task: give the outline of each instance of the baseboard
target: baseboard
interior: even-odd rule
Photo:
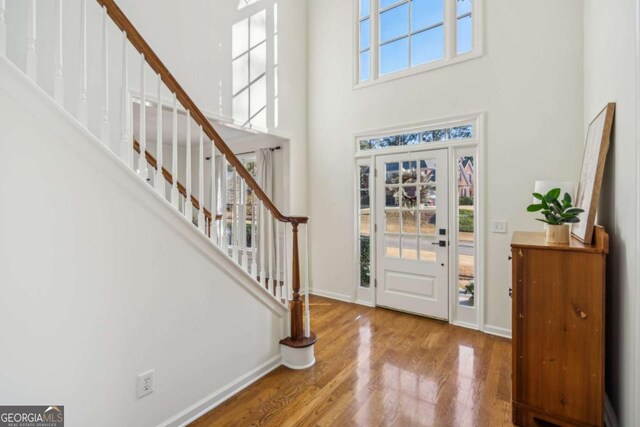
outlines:
[[[350,303],[354,303],[353,297],[348,295],[331,292],[329,291],[325,291],[317,289],[310,289],[309,292],[310,294],[322,297],[333,299]]]
[[[489,325],[485,325],[484,328],[483,332],[493,335],[509,339],[513,338],[512,337],[512,332],[510,329],[494,326]]]
[[[356,304],[369,307],[375,307],[375,306],[372,302],[365,300],[356,300],[355,303]]]
[[[277,355],[265,363],[207,396],[159,425],[161,427],[165,427],[184,426],[192,422],[221,404],[275,369],[281,366],[281,355]]]
[[[605,394],[605,425],[608,427],[618,427],[619,425],[616,413],[610,400],[607,394]]]

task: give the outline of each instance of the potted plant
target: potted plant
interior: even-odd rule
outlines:
[[[536,218],[537,220],[547,224],[546,231],[546,241],[549,243],[568,244],[570,237],[570,224],[577,223],[581,220],[578,215],[583,212],[583,209],[577,208],[572,205],[572,200],[570,195],[566,192],[561,202],[559,199],[561,192],[561,188],[554,188],[544,195],[537,193],[533,193],[533,197],[541,202],[532,204],[527,207],[527,212],[536,212],[541,211],[544,218]]]

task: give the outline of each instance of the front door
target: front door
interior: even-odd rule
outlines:
[[[448,319],[448,188],[447,149],[380,156],[376,158],[376,236],[377,282],[376,295],[377,305],[440,319]]]

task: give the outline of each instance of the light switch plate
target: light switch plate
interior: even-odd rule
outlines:
[[[507,221],[505,220],[493,220],[491,226],[491,231],[494,233],[507,233]]]

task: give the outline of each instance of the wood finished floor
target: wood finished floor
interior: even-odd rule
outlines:
[[[313,329],[318,335],[315,366],[305,371],[296,371],[280,367],[193,423],[193,427],[216,426],[489,426],[511,426],[511,352],[510,341],[436,321],[380,308],[370,308],[313,296],[310,301]]]

